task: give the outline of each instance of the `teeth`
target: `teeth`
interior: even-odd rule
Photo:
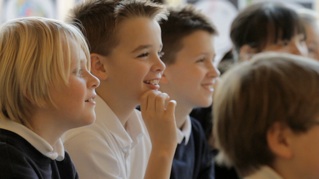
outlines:
[[[158,85],[159,84],[159,80],[148,80],[146,81],[145,82],[145,83],[154,85]]]

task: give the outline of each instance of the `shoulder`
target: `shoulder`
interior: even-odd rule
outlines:
[[[205,135],[204,132],[203,128],[202,127],[202,126],[198,120],[192,117],[190,117],[192,127],[192,131]]]
[[[1,158],[0,162],[1,176],[5,178],[37,178],[37,176],[33,168],[32,167],[32,163],[28,156],[24,152],[13,146],[3,142],[0,142],[0,158]],[[18,168],[19,172],[16,172]]]
[[[191,117],[191,123],[192,127],[191,136],[192,137],[194,138],[194,142],[198,144],[196,145],[206,145],[204,146],[208,145],[208,141],[207,140],[203,129],[201,125],[198,121],[197,119]]]
[[[78,178],[78,175],[76,170],[74,166],[68,153],[66,152],[65,151],[65,156],[64,160],[60,161],[56,161],[57,167],[59,171],[59,173],[62,179],[63,178],[68,178],[72,179],[74,178]]]

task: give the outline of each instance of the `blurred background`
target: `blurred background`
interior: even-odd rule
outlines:
[[[231,48],[231,43],[229,37],[229,31],[230,25],[233,19],[236,15],[239,10],[248,5],[252,3],[261,1],[263,0],[163,0],[166,4],[174,6],[187,3],[192,4],[199,9],[205,13],[211,19],[213,23],[216,27],[219,33],[218,37],[214,39],[215,46],[217,55],[215,61],[218,64],[221,59],[225,57]],[[76,4],[86,0],[0,0],[0,23],[7,21],[14,18],[26,16],[39,16],[63,20],[65,19],[70,8],[71,8]],[[294,8],[304,8],[311,9],[317,12],[319,11],[319,0],[274,0],[277,1],[281,1],[289,5]]]

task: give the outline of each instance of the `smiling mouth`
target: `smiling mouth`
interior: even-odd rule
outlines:
[[[157,79],[153,80],[148,80],[144,81],[145,84],[158,85],[159,84],[159,80]]]
[[[84,101],[87,102],[94,102],[94,97],[93,97],[91,98],[90,98]]]

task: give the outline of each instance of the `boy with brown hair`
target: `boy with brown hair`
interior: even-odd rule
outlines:
[[[319,159],[318,155],[319,145],[319,94],[319,63],[311,59],[290,54],[276,53],[272,52],[257,54],[251,61],[242,63],[226,72],[222,77],[215,94],[214,103],[214,129],[216,145],[220,150],[221,161],[234,165],[240,175],[246,179],[277,179],[281,178],[290,179],[310,179],[319,178]]]
[[[162,46],[161,33],[158,20],[166,17],[166,11],[162,6],[143,0],[134,0],[130,1],[122,0],[117,1],[105,0],[86,1],[76,7],[71,12],[70,22],[79,26],[83,31],[91,48],[92,73],[100,79],[101,83],[97,91],[98,96],[96,100],[97,104],[96,110],[97,118],[96,122],[89,127],[71,131],[66,137],[65,144],[79,172],[80,178],[130,178],[134,179],[151,178],[168,178],[176,144],[176,127],[174,115],[175,104],[166,94],[159,92],[159,81],[166,66],[160,59]],[[141,105],[141,113],[135,109],[137,105]]]
[[[214,27],[204,15],[197,11],[191,5],[186,6],[169,8],[169,12],[168,19],[160,22],[162,31],[163,45],[163,50],[164,54],[162,58],[167,67],[160,82],[161,87],[160,90],[167,93],[172,99],[176,100],[178,104],[176,108],[176,121],[178,129],[178,145],[176,149],[170,178],[177,179],[214,178],[213,167],[213,157],[212,150],[209,146],[201,125],[196,119],[189,116],[193,108],[200,107],[209,107],[212,103],[212,96],[216,82],[219,76],[219,72],[216,68],[214,64],[215,51],[214,50],[213,41],[216,31]]]

